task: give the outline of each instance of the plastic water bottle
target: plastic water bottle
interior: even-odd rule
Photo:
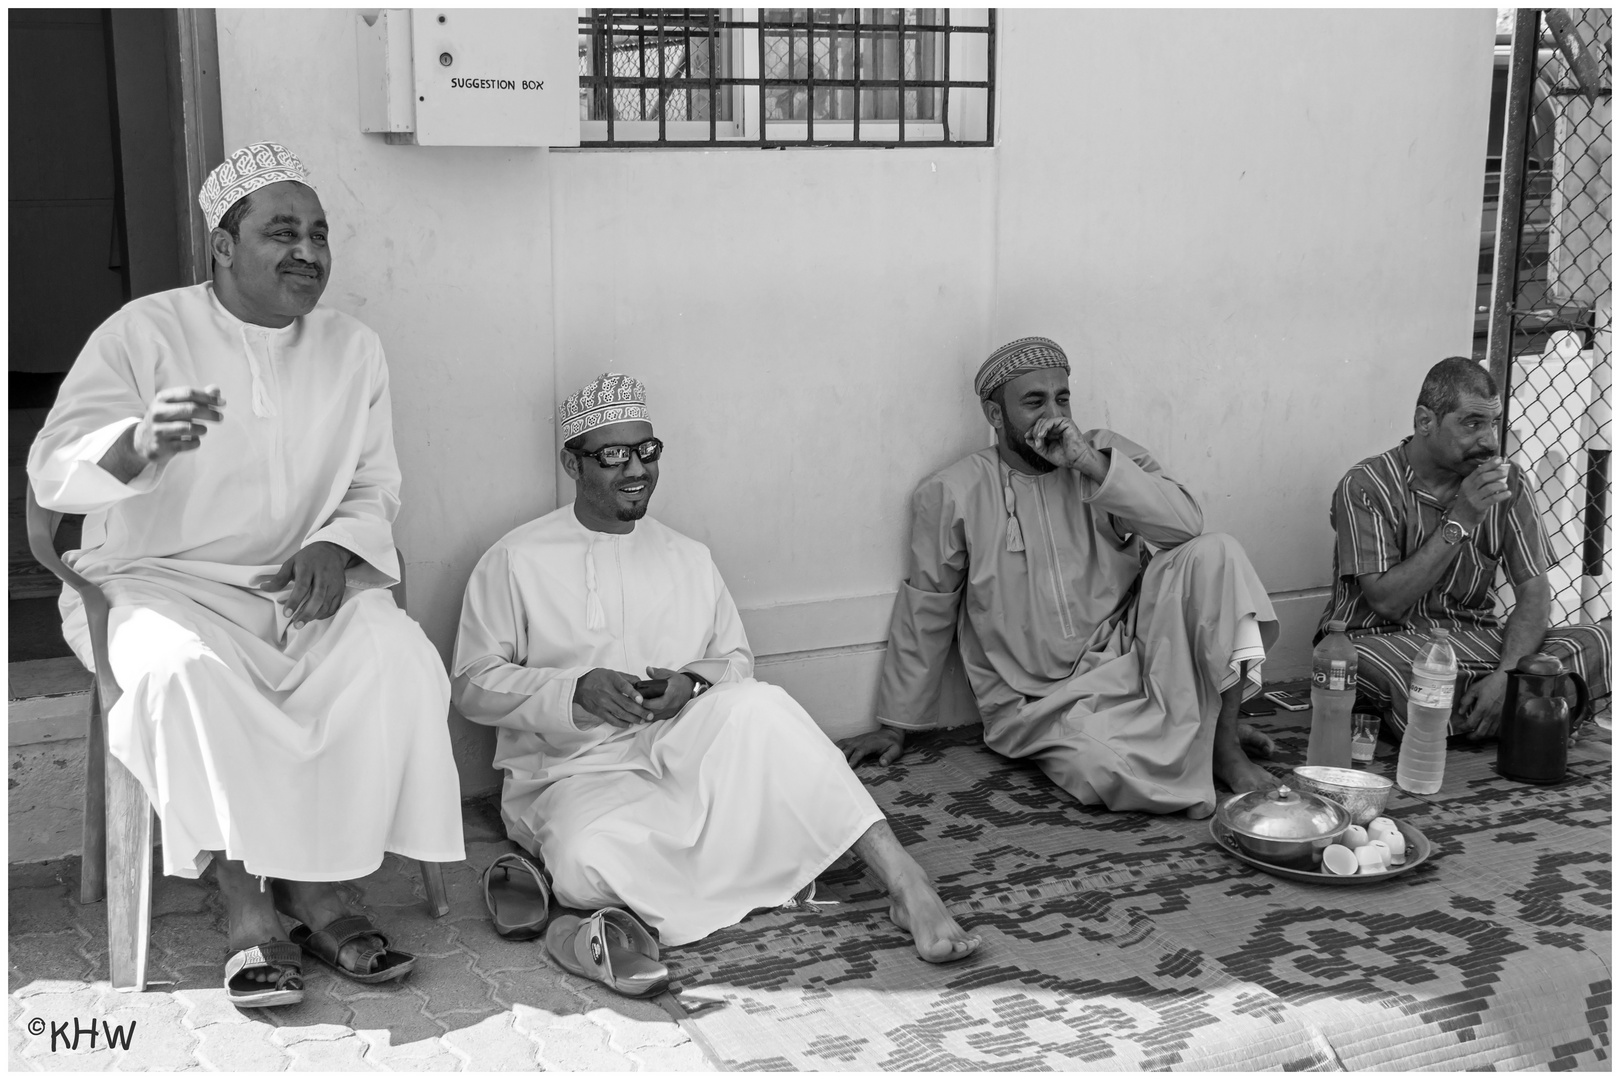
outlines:
[[[1446,740],[1458,671],[1457,661],[1448,629],[1436,628],[1413,664],[1406,725],[1397,765],[1396,782],[1404,791],[1421,795],[1436,794],[1442,786],[1445,762]]]
[[[1307,752],[1307,765],[1346,768],[1352,767],[1351,752],[1352,716],[1357,686],[1357,650],[1346,633],[1347,623],[1338,619],[1327,623],[1327,632],[1313,649],[1311,700],[1312,717]]]

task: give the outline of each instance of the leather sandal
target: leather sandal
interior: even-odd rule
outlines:
[[[526,940],[540,936],[548,923],[551,893],[542,871],[525,854],[507,853],[498,857],[485,871],[482,878],[484,896],[497,933],[509,939]]]
[[[574,915],[559,915],[546,932],[547,953],[568,972],[599,982],[626,996],[639,998],[653,996],[667,989],[671,978],[668,968],[658,961],[658,944],[636,919],[621,908],[604,908],[583,919]]]
[[[413,969],[416,957],[412,954],[390,949],[387,938],[363,915],[349,915],[332,920],[323,930],[313,932],[307,925],[298,924],[289,931],[291,942],[331,967],[340,974],[358,983],[375,984],[400,978]],[[339,954],[344,945],[363,937],[373,937],[382,941],[383,949],[363,948],[360,959],[361,964],[380,958],[381,964],[373,971],[355,971],[339,963]]]
[[[301,949],[291,941],[274,940],[229,954],[224,966],[224,986],[229,1002],[238,1007],[271,1007],[298,1004],[304,999]],[[276,973],[275,982],[268,983],[247,979],[244,973],[259,969],[270,969]]]

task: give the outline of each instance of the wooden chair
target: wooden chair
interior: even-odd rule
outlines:
[[[108,661],[108,599],[99,587],[67,567],[56,553],[53,540],[62,515],[41,508],[30,485],[26,495],[26,525],[32,557],[79,594],[88,620],[94,664],[94,688],[87,742],[80,891],[81,905],[107,899],[110,982],[116,989],[145,990],[152,882],[153,811],[139,780],[106,749],[105,719],[122,693]],[[419,862],[431,917],[440,918],[450,909],[439,863]],[[399,608],[406,607],[404,580],[392,589]]]

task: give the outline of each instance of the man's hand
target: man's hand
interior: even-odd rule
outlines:
[[[1450,510],[1451,515],[1470,531],[1474,530],[1486,517],[1493,506],[1507,501],[1512,497],[1508,482],[1509,468],[1507,462],[1498,456],[1483,462],[1464,480]]]
[[[207,429],[204,422],[222,422],[223,397],[219,386],[211,385],[205,388],[175,387],[159,390],[148,405],[145,415],[137,424],[127,429],[102,457],[98,464],[126,484],[138,475],[150,464],[163,462],[181,452],[197,450]]]
[[[1487,676],[1474,682],[1464,694],[1455,713],[1462,719],[1455,725],[1458,734],[1464,734],[1473,740],[1494,736],[1499,728],[1508,677],[1505,671],[1495,671]]]
[[[903,751],[904,733],[900,729],[881,727],[874,731],[840,740],[836,744],[839,750],[844,753],[851,769],[869,757],[876,757],[878,765],[887,767],[900,759]]]
[[[1030,430],[1025,440],[1034,451],[1054,465],[1076,469],[1098,483],[1107,475],[1108,459],[1085,439],[1072,419],[1061,417],[1039,419]]]
[[[326,619],[337,611],[343,599],[346,587],[345,570],[354,556],[347,549],[328,541],[317,541],[302,548],[273,575],[257,582],[257,588],[267,592],[276,592],[291,586],[291,592],[281,601],[284,613],[292,619],[294,628],[300,628],[308,622]]]
[[[634,689],[635,677],[603,667],[592,670],[578,680],[572,702],[613,727],[626,728],[647,723],[654,719],[653,714],[644,706],[643,699]]]
[[[651,710],[653,720],[663,720],[675,715],[691,700],[695,686],[693,679],[684,673],[657,667],[649,666],[646,670],[649,678],[661,678],[669,680],[663,696],[645,701],[646,708]]]

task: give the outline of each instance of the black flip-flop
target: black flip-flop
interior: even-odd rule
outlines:
[[[241,1008],[285,1006],[300,1003],[304,996],[302,976],[302,951],[292,941],[276,940],[263,943],[228,955],[224,969],[224,987],[229,1003]],[[243,977],[245,972],[261,968],[276,971],[276,978],[273,985]]]
[[[484,896],[497,933],[504,937],[516,940],[528,940],[539,936],[545,929],[549,916],[551,893],[542,871],[527,857],[518,853],[507,853],[500,856],[487,868],[482,877]]]
[[[321,931],[314,931],[306,925],[298,924],[289,931],[291,942],[347,978],[360,983],[375,984],[401,978],[413,969],[416,957],[412,954],[390,949],[387,936],[376,929],[365,915],[349,915],[333,920]],[[383,947],[380,953],[381,965],[374,971],[357,972],[341,964],[338,959],[342,946],[361,937],[374,937],[382,941]],[[373,949],[363,953],[363,959],[378,956],[380,951]]]

